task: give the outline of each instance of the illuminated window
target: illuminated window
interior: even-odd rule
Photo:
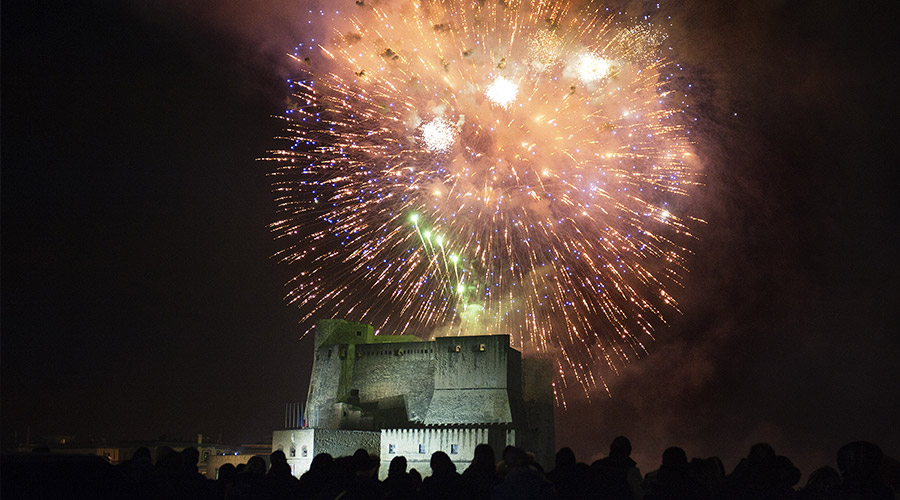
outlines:
[[[289,456],[291,457],[295,457],[296,455],[296,450],[294,446],[293,445],[290,447],[290,451]]]
[[[301,447],[301,456],[304,457],[308,457],[308,452],[307,445],[306,447],[305,445]]]
[[[458,445],[456,444],[451,444],[450,453],[453,454],[457,454],[458,452]]]
[[[395,454],[395,444],[389,444],[388,454]]]
[[[480,344],[479,346],[479,350],[480,352],[484,352],[486,348],[485,344]]]
[[[423,444],[419,444],[419,452],[420,454],[424,454],[425,452],[425,445]]]

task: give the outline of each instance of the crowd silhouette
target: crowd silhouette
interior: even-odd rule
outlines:
[[[471,463],[461,474],[446,453],[439,451],[430,455],[430,475],[423,478],[419,471],[408,468],[405,456],[393,457],[384,480],[379,480],[380,459],[361,449],[349,456],[335,458],[325,453],[315,456],[308,471],[295,478],[283,451],[272,452],[268,465],[262,456],[254,456],[245,464],[220,466],[215,478],[206,478],[197,471],[199,455],[194,447],[178,452],[166,446],[157,448],[155,464],[147,447],[138,449],[132,457],[116,467],[115,476],[104,475],[99,481],[112,489],[88,490],[107,493],[97,498],[248,500],[545,500],[900,500],[900,463],[884,455],[877,445],[863,441],[849,443],[837,450],[837,470],[827,465],[812,472],[803,486],[799,485],[801,473],[787,457],[779,455],[766,443],[755,444],[730,474],[717,457],[690,459],[681,447],[666,448],[657,469],[642,475],[631,455],[631,443],[624,435],[613,439],[607,456],[589,464],[578,462],[571,448],[559,449],[553,469],[545,471],[526,450],[507,445],[498,460],[493,449],[484,443],[477,446]],[[36,481],[36,486],[10,490],[4,484],[4,495],[11,492],[22,498],[41,498],[33,495],[43,483]],[[16,470],[4,468],[4,480],[17,476]]]

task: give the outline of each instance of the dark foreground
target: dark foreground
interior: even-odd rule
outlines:
[[[197,451],[191,447],[179,453],[165,447],[157,449],[155,464],[146,448],[139,449],[132,458],[115,467],[99,457],[40,453],[4,455],[0,475],[2,499],[96,498],[101,499],[208,499],[247,500],[265,499],[366,500],[495,499],[622,500],[846,500],[900,500],[900,465],[870,442],[853,442],[837,451],[838,470],[825,466],[811,473],[805,485],[799,486],[800,472],[787,457],[777,455],[767,443],[756,444],[734,470],[727,474],[718,457],[688,460],[682,448],[671,447],[664,452],[659,468],[643,476],[630,456],[631,446],[627,438],[619,437],[612,442],[609,455],[589,465],[577,462],[570,448],[559,450],[553,470],[543,471],[522,448],[507,447],[499,458],[488,445],[478,445],[472,463],[460,474],[445,452],[435,452],[430,459],[431,475],[423,479],[420,472],[407,468],[406,459],[399,455],[391,463],[386,480],[378,481],[379,459],[360,450],[352,456],[334,458],[324,453],[315,457],[310,470],[298,479],[292,476],[283,452],[277,451],[270,456],[271,468],[260,455],[235,468],[228,463],[219,469],[216,480],[206,478],[197,472]]]

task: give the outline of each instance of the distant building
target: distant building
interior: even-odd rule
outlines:
[[[40,444],[33,443],[20,445],[18,451],[27,452],[40,447],[50,453],[76,455],[96,455],[104,458],[114,466],[132,458],[137,449],[143,447],[148,448],[155,462],[157,449],[166,446],[179,453],[191,446],[198,450],[198,472],[214,479],[219,466],[225,462],[236,463],[246,463],[249,458],[257,454],[264,454],[267,461],[270,445],[266,444],[238,446],[218,443],[204,442],[202,435],[198,435],[196,441],[168,440],[127,441],[96,443],[78,442],[74,436],[51,436],[39,440]]]
[[[499,456],[505,446],[514,444],[534,453],[544,467],[551,467],[555,450],[551,363],[545,360],[522,359],[521,353],[510,347],[509,335],[439,337],[429,342],[410,335],[375,336],[372,326],[336,319],[318,321],[315,334],[316,349],[307,401],[300,428],[276,431],[273,437],[273,450],[283,449],[296,476],[307,471],[314,455],[324,452],[337,456],[352,454],[358,447],[380,456],[382,476],[386,475],[390,460],[397,455],[406,456],[409,466],[428,474],[431,453],[441,450],[447,453],[461,472],[473,458],[475,445],[489,443]]]

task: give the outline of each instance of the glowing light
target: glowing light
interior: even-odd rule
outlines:
[[[452,124],[446,119],[442,117],[438,117],[422,126],[422,134],[427,149],[436,152],[447,152],[452,146],[455,140],[456,131]]]
[[[494,80],[486,90],[486,95],[491,101],[500,106],[505,108],[515,101],[518,91],[518,86],[513,82],[505,77],[499,76]]]
[[[585,83],[592,83],[601,80],[609,75],[611,66],[608,60],[589,54],[581,54],[577,59],[575,63],[575,68],[580,80]]]

